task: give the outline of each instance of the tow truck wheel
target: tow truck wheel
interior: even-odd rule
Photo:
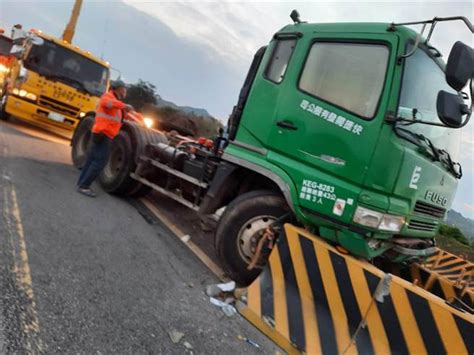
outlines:
[[[111,144],[109,156],[107,163],[99,177],[99,181],[103,189],[108,192],[119,195],[125,195],[136,186],[137,181],[131,178],[129,174],[133,171],[134,165],[133,149],[131,141],[127,133],[122,130],[114,139]]]
[[[288,214],[290,211],[284,198],[277,193],[265,190],[250,191],[240,196],[228,205],[219,221],[215,237],[215,245],[218,256],[224,269],[239,286],[247,286],[259,275],[268,258],[270,252],[267,241],[260,242],[268,229],[275,230],[274,221]],[[253,262],[255,266],[250,271],[248,268]],[[277,226],[285,222],[279,220]]]
[[[91,116],[87,116],[81,120],[74,132],[71,144],[72,146],[71,152],[72,158],[73,163],[76,168],[81,169],[85,162],[87,155],[91,134],[91,129],[94,123],[94,118]]]
[[[2,96],[0,100],[0,119],[5,121],[9,120],[10,116],[6,111],[5,109],[7,97],[6,93],[5,95]]]

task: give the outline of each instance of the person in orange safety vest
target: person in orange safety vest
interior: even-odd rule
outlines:
[[[102,95],[96,110],[95,122],[91,131],[91,138],[92,144],[85,163],[82,169],[77,185],[78,192],[90,197],[95,197],[96,193],[92,190],[90,186],[99,175],[105,166],[109,156],[110,146],[113,139],[119,133],[125,113],[133,110],[132,106],[128,105],[121,101],[126,97],[127,89],[125,83],[120,80],[116,80],[112,85],[111,90]]]

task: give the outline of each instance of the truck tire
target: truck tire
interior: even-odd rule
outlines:
[[[127,132],[121,131],[113,140],[111,144],[109,158],[106,165],[99,176],[99,182],[103,189],[107,192],[118,195],[125,195],[136,186],[137,181],[130,177],[130,173],[134,170],[135,165],[134,158],[134,152],[130,138]]]
[[[224,269],[232,279],[240,286],[248,286],[259,274],[266,260],[260,265],[251,270],[246,269],[250,263],[257,244],[264,230],[277,219],[289,213],[290,210],[284,198],[278,193],[266,190],[259,190],[245,193],[237,198],[228,205],[219,221],[215,237],[215,247],[218,256]]]
[[[104,190],[110,193],[120,195],[134,197],[140,197],[146,194],[150,191],[149,187],[130,177],[130,173],[136,170],[136,157],[144,154],[146,146],[150,143],[168,143],[167,138],[162,133],[145,128],[133,123],[126,122],[118,136],[112,142],[111,149],[108,162],[99,177],[99,181]]]
[[[71,154],[73,163],[76,168],[81,169],[84,165],[89,147],[90,140],[91,134],[91,130],[94,123],[94,117],[90,116],[87,116],[81,120],[79,124],[76,128],[73,135],[71,145],[72,145]]]
[[[6,104],[7,96],[6,94],[0,98],[0,119],[6,121],[7,121],[10,119],[10,115],[6,112],[5,108]]]

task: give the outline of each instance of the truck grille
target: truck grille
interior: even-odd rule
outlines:
[[[41,95],[39,99],[39,105],[43,107],[47,108],[56,112],[63,113],[63,114],[75,117],[79,114],[79,109],[73,106],[66,104],[62,102],[43,95]]]
[[[414,212],[432,217],[440,218],[444,218],[446,211],[446,209],[439,207],[431,205],[427,203],[421,201],[417,201],[415,205]]]
[[[412,220],[409,222],[408,229],[424,231],[434,231],[437,227],[437,223],[435,222],[428,222],[417,220]]]

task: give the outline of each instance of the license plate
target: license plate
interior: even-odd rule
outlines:
[[[50,119],[59,122],[64,122],[65,117],[57,113],[53,112],[49,112],[48,117]]]

